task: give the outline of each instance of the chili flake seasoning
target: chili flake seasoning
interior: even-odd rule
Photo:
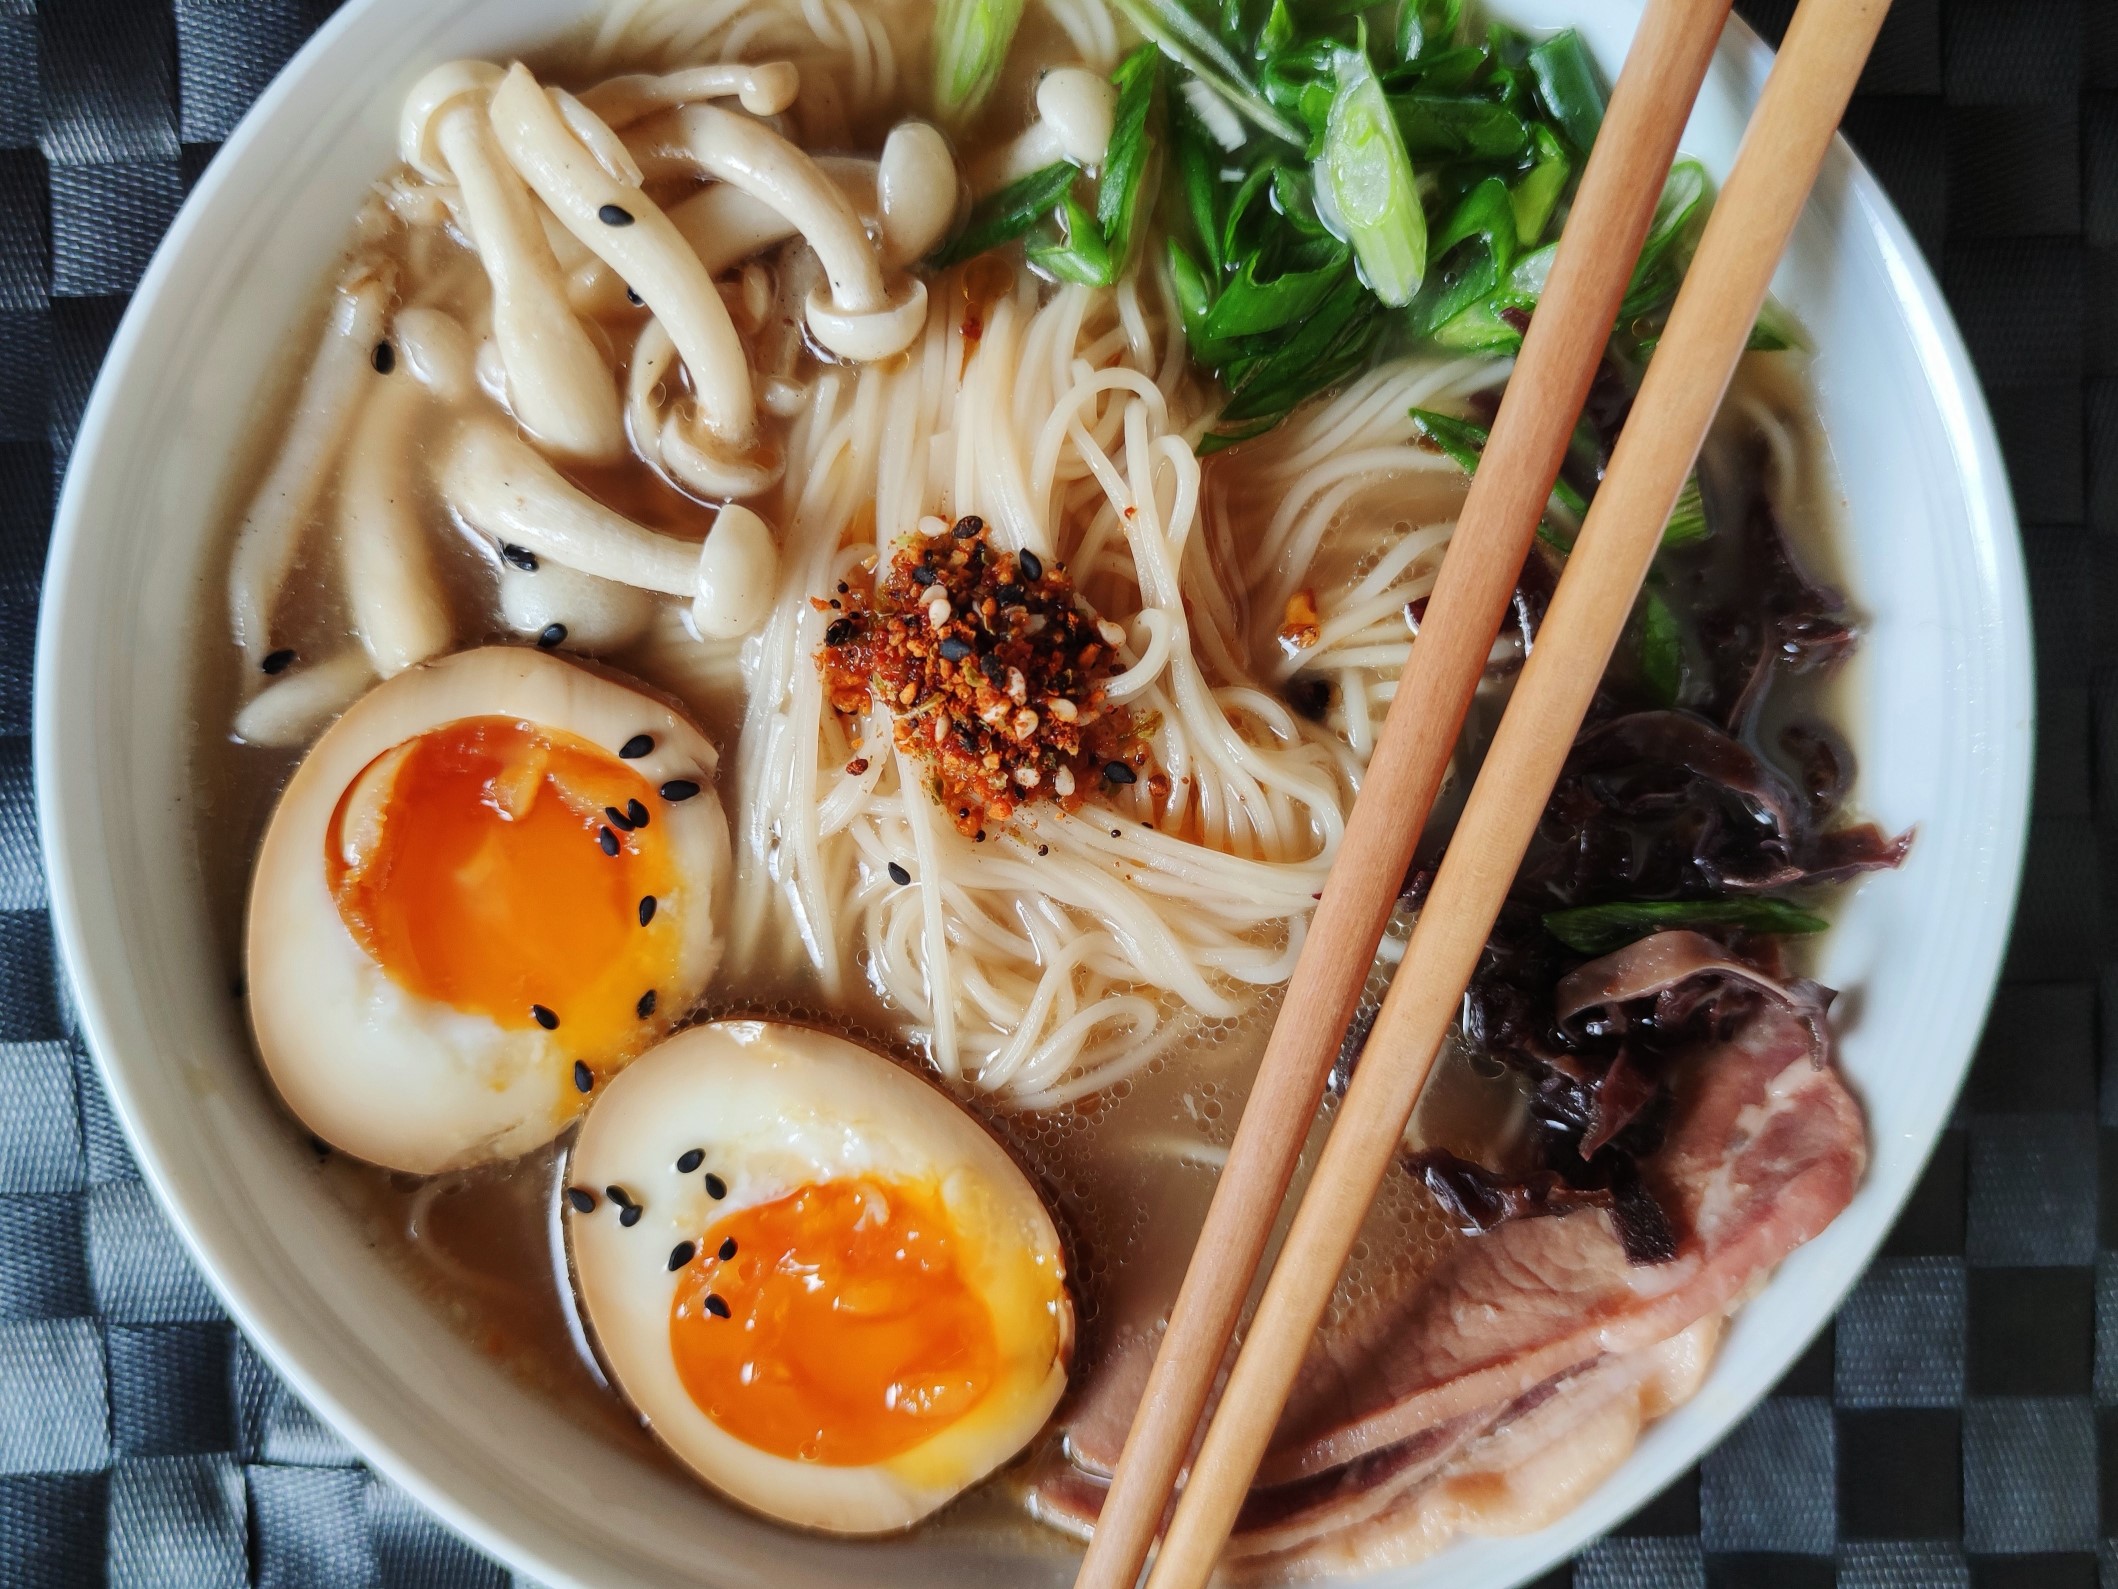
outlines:
[[[1063,567],[991,547],[983,520],[967,515],[943,535],[911,538],[895,552],[869,592],[853,586],[839,594],[818,663],[831,706],[850,717],[865,714],[873,697],[892,712],[896,744],[934,768],[937,796],[960,832],[978,838],[1029,802],[1052,798],[1071,811],[1105,780],[1109,766],[1144,767],[1149,757],[1126,709],[1108,703],[1104,684],[1119,666],[1107,625],[1077,596]]]

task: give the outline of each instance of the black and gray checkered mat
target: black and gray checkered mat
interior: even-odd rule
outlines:
[[[1887,1250],[1827,1335],[1737,1434],[1637,1518],[1546,1582],[1550,1589],[2118,1589],[2118,939],[2105,935],[2106,898],[2118,906],[2118,0],[1898,0],[1848,127],[1937,264],[1985,379],[2015,479],[2040,627],[2040,764],[2026,889],[2004,989],[1960,1113]],[[54,974],[29,793],[29,685],[36,595],[54,489],[97,366],[141,269],[188,187],[256,92],[331,7],[325,0],[0,0],[0,1583],[27,1589],[109,1584],[115,1589],[498,1589],[510,1579],[428,1519],[294,1401],[218,1313],[139,1181],[69,1024]],[[1792,0],[1751,0],[1740,8],[1775,37]]]

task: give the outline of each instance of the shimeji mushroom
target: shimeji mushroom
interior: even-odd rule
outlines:
[[[272,612],[294,560],[300,534],[310,517],[360,401],[378,377],[373,352],[382,335],[392,285],[369,263],[354,266],[337,287],[279,454],[245,511],[230,566],[231,621],[235,636],[252,668],[275,649],[271,629]]]
[[[612,130],[619,131],[646,117],[681,105],[714,99],[735,98],[745,111],[758,116],[774,116],[793,104],[800,87],[800,75],[793,62],[780,61],[755,64],[725,63],[688,68],[664,74],[643,74],[615,77],[596,84],[581,96],[581,102]]]
[[[554,558],[529,571],[503,559],[498,570],[498,591],[501,615],[508,628],[519,635],[538,638],[541,644],[595,655],[622,649],[641,637],[653,620],[657,605],[653,594],[566,566]]]
[[[486,113],[486,102],[502,74],[489,63],[461,61],[439,66],[414,86],[400,125],[400,151],[406,162],[437,183],[453,182],[461,192],[463,220],[491,283],[493,332],[506,378],[506,400],[526,429],[555,451],[586,459],[613,460],[625,451],[615,380],[606,361],[568,301],[565,281],[531,196],[503,154]]]
[[[596,119],[577,101],[570,101],[567,114],[523,66],[511,68],[491,99],[492,124],[509,161],[564,226],[627,282],[668,330],[685,363],[706,435],[692,438],[706,477],[693,482],[713,496],[742,496],[766,489],[784,466],[777,452],[758,444],[754,395],[745,351],[710,275],[664,212],[640,189],[640,173],[612,132],[581,131]]]
[[[392,320],[392,331],[399,359],[415,380],[442,402],[454,405],[468,401],[477,390],[472,343],[460,322],[444,311],[428,306],[410,306],[399,310]]]
[[[982,195],[1014,180],[1063,159],[1086,169],[1101,166],[1107,152],[1115,115],[1116,89],[1107,77],[1082,67],[1057,67],[1045,74],[1035,90],[1036,119],[1021,134],[979,164],[974,186]]]
[[[812,157],[762,123],[709,104],[692,104],[656,117],[634,129],[628,144],[653,161],[687,161],[695,169],[752,195],[794,223],[824,266],[829,290],[812,294],[804,310],[810,330],[825,348],[846,359],[869,361],[893,356],[910,344],[926,321],[926,290],[917,278],[903,277],[894,291],[886,287],[881,261],[852,203]]]
[[[322,724],[344,710],[367,689],[376,676],[365,651],[355,644],[314,665],[294,668],[274,680],[237,713],[233,726],[234,736],[243,743],[273,747],[291,747],[307,744]]]
[[[377,380],[349,441],[337,499],[340,559],[353,626],[375,672],[385,679],[448,649],[455,631],[418,508],[410,467],[414,428],[430,399],[408,370],[401,368]]]
[[[709,640],[736,639],[753,631],[770,611],[778,569],[778,550],[769,526],[754,512],[738,503],[723,507],[700,549],[692,613],[700,637]]]
[[[960,180],[952,153],[940,132],[926,122],[908,121],[894,127],[885,142],[875,178],[883,263],[889,269],[902,269],[930,252],[948,233],[958,205]]]
[[[698,545],[651,530],[601,504],[574,485],[510,427],[491,419],[477,418],[461,423],[447,442],[437,470],[440,489],[452,509],[474,529],[501,545],[520,547],[540,558],[639,589],[687,597],[695,593]]]

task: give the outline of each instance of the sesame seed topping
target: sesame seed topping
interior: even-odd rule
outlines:
[[[629,284],[625,289],[628,302],[636,306],[644,306],[644,300]]]
[[[672,1248],[668,1261],[668,1268],[672,1273],[681,1269],[695,1257],[696,1249],[694,1242],[686,1240],[678,1243]]]
[[[638,1224],[643,1214],[643,1209],[637,1205],[631,1205],[622,1209],[619,1218],[620,1227],[630,1228]]]
[[[549,1008],[540,1004],[532,1004],[531,1009],[532,1017],[540,1027],[548,1031],[557,1029],[560,1023],[557,1014]]]
[[[718,1257],[723,1263],[732,1260],[737,1252],[737,1243],[733,1237],[727,1237],[718,1249]]]
[[[637,759],[644,758],[652,752],[655,742],[651,734],[641,733],[630,738],[620,747],[618,754],[621,759]]]
[[[685,1151],[677,1160],[675,1167],[679,1173],[688,1175],[697,1171],[703,1162],[704,1155],[703,1149],[694,1148]]]
[[[537,639],[538,648],[550,650],[563,643],[567,637],[568,631],[566,625],[556,621],[544,627]]]
[[[1040,558],[1033,552],[1026,549],[1017,554],[1018,568],[1023,576],[1033,582],[1043,577],[1043,566]]]
[[[657,1002],[657,990],[649,989],[642,994],[636,1004],[636,1016],[643,1020],[653,1016]]]
[[[732,1311],[726,1301],[717,1294],[709,1293],[705,1299],[704,1306],[707,1312],[719,1318],[728,1318],[732,1316]]]
[[[627,801],[626,813],[630,825],[637,830],[650,824],[650,812],[636,797]]]
[[[501,554],[507,563],[523,572],[536,572],[540,564],[534,553],[515,543],[502,543]]]
[[[700,792],[700,785],[694,781],[686,779],[675,779],[663,783],[660,787],[659,793],[664,800],[673,803],[681,802],[694,797]]]
[[[1119,785],[1131,785],[1137,783],[1137,776],[1134,770],[1122,761],[1113,760],[1106,763],[1102,769],[1104,778],[1111,783]]]
[[[967,540],[978,536],[984,529],[983,519],[975,515],[966,515],[958,520],[953,527],[951,532],[955,539]]]
[[[643,927],[647,926],[654,918],[658,903],[653,895],[641,897],[638,907],[638,923]]]
[[[613,806],[606,806],[603,813],[610,825],[622,831],[631,831],[633,825],[624,812]]]
[[[622,1208],[635,1207],[634,1200],[629,1193],[621,1186],[613,1184],[605,1187],[605,1194],[611,1202]]]
[[[632,225],[635,218],[629,211],[618,205],[606,203],[597,210],[598,219],[604,224],[615,227],[622,227]]]
[[[888,874],[893,882],[901,886],[910,884],[912,879],[909,870],[900,863],[893,860],[887,864]]]
[[[376,343],[371,356],[372,366],[378,374],[387,375],[394,371],[396,360],[395,350],[387,340]]]
[[[599,827],[598,843],[606,855],[614,857],[620,853],[620,842],[615,832],[608,826]]]
[[[567,1202],[576,1213],[586,1214],[592,1212],[597,1206],[597,1199],[594,1192],[584,1187],[575,1186],[567,1189],[565,1194]]]
[[[577,1060],[573,1069],[573,1078],[577,1091],[584,1094],[589,1093],[593,1086],[593,1074],[586,1062]]]
[[[959,637],[953,635],[943,639],[939,646],[939,653],[946,661],[961,661],[972,655],[973,648],[969,642]]]
[[[293,649],[283,648],[270,653],[262,660],[261,669],[267,676],[276,676],[285,670],[296,658],[296,653]]]
[[[716,1200],[720,1200],[726,1197],[728,1188],[724,1180],[716,1174],[708,1172],[704,1178],[704,1184],[709,1196]]]

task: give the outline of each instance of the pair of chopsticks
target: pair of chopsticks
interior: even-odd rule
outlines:
[[[1191,1589],[1206,1582],[1631,609],[1888,7],[1888,0],[1802,0],[1246,1336],[1149,1578],[1148,1589]],[[1649,0],[1513,375],[1319,905],[1078,1578],[1077,1589],[1134,1589],[1228,1347],[1348,1022],[1562,460],[1729,5],[1728,0]]]

